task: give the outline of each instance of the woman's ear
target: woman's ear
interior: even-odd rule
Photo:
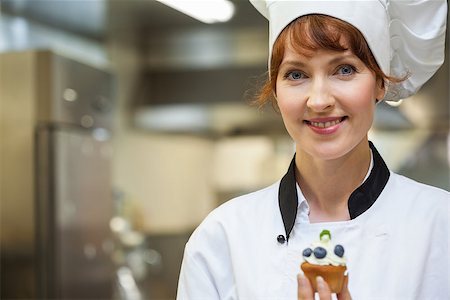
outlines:
[[[274,92],[273,90],[272,97],[272,101],[271,101],[273,109],[277,112],[280,113],[279,107],[278,104],[278,100],[276,94],[275,90]]]
[[[376,103],[377,103],[381,102],[384,98],[385,97],[386,89],[385,87],[386,85],[383,79],[379,78],[378,77],[376,84],[376,94],[375,92],[376,98]]]

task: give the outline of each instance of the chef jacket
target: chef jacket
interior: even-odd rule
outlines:
[[[363,183],[351,194],[348,204],[351,219],[347,221],[314,223],[309,222],[309,206],[295,180],[295,157],[292,162],[286,175],[278,182],[264,189],[230,200],[211,212],[194,232],[186,245],[179,281],[177,299],[181,300],[246,299],[297,299],[297,274],[301,272],[302,252],[310,243],[319,239],[320,232],[324,229],[330,230],[333,243],[344,245],[349,279],[349,290],[353,299],[419,299],[450,299],[449,229],[450,209],[450,192],[419,183],[389,171],[375,147],[370,143],[372,154],[372,167]]]

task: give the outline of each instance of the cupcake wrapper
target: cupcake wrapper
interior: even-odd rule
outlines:
[[[317,285],[316,280],[317,276],[321,276],[328,284],[332,293],[339,293],[342,289],[344,281],[344,274],[346,270],[346,266],[319,265],[310,264],[310,263],[305,262],[301,264],[301,268],[306,276],[310,282],[315,292],[317,292]]]

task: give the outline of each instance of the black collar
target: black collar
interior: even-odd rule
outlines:
[[[390,172],[382,158],[376,149],[372,142],[368,142],[373,154],[373,167],[367,180],[350,195],[348,202],[348,207],[351,219],[356,218],[370,208],[379,196],[387,183],[390,175]],[[286,233],[286,239],[288,240],[296,219],[298,203],[298,198],[296,186],[295,169],[295,154],[287,172],[281,180],[279,188],[279,205]]]

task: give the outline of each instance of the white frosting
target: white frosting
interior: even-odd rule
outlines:
[[[303,256],[304,260],[310,264],[321,265],[334,265],[332,266],[346,265],[346,258],[337,256],[334,252],[335,245],[328,238],[328,236],[324,236],[320,241],[314,242],[310,245],[312,252],[316,247],[320,247],[324,248],[327,252],[325,257],[320,259],[315,257],[313,253],[308,257]]]

